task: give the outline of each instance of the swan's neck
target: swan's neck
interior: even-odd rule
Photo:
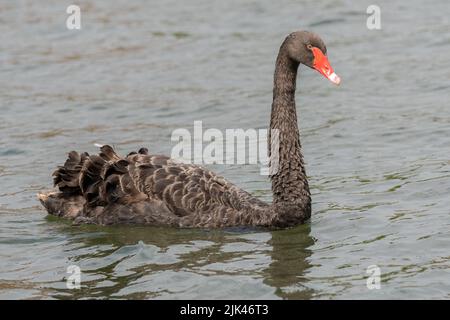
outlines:
[[[274,80],[273,99],[270,124],[271,134],[272,141],[273,139],[274,129],[278,131],[279,142],[278,153],[278,168],[277,172],[271,175],[273,196],[273,204],[278,206],[310,208],[310,193],[307,179],[305,171],[297,122],[297,116],[295,104],[295,95],[297,71],[299,64],[291,59],[281,49],[277,59]],[[269,151],[272,146],[271,139],[269,139]],[[276,168],[275,164],[271,164],[272,168]]]

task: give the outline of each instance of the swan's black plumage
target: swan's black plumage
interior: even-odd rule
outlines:
[[[300,63],[312,67],[313,57],[305,46],[311,44],[326,53],[326,49],[321,39],[315,34],[303,31],[290,34],[281,45],[276,64],[270,128],[279,131],[279,170],[271,176],[274,199],[272,204],[265,203],[212,172],[199,166],[177,162],[165,156],[149,154],[147,149],[143,148],[124,157],[120,156],[109,145],[101,146],[99,155],[80,154],[74,151],[70,152],[67,161],[53,173],[54,183],[58,191],[37,195],[49,214],[73,219],[77,223],[92,223],[104,225],[115,224],[137,224],[160,225],[178,227],[199,227],[216,228],[236,226],[254,226],[280,228],[289,227],[305,222],[311,216],[311,198],[301,150],[295,104],[295,94],[297,70]]]

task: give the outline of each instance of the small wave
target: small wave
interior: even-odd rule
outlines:
[[[19,149],[15,148],[10,148],[6,149],[0,149],[0,156],[6,156],[17,155],[26,153],[26,151],[24,150]]]
[[[310,22],[309,27],[314,27],[324,25],[326,25],[338,23],[345,22],[346,20],[342,18],[337,18],[333,19],[327,19],[321,20],[314,22],[311,23]]]

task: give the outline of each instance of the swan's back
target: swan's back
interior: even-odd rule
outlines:
[[[126,157],[120,157],[110,146],[106,145],[101,148],[99,155],[80,154],[74,151],[70,152],[67,161],[53,173],[55,186],[60,191],[38,195],[40,200],[50,214],[61,216],[75,220],[75,223],[116,224],[139,224],[162,225],[182,227],[221,227],[243,225],[259,225],[267,223],[262,216],[262,212],[269,206],[221,177],[206,169],[195,165],[180,163],[161,155],[149,155],[147,149],[142,148],[139,152],[132,152]]]

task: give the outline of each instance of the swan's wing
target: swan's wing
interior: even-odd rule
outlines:
[[[264,205],[264,203],[254,198],[249,194],[228,181],[222,177],[205,168],[196,165],[180,163],[164,156],[138,155],[134,155],[128,158],[130,163],[129,168],[129,172],[137,189],[152,198],[163,201],[168,208],[176,215],[181,217],[194,214],[210,213],[219,210],[229,210],[239,211],[250,205]]]
[[[157,155],[148,155],[148,151],[144,149],[131,153],[126,158],[120,157],[110,146],[104,145],[99,155],[79,154],[75,152],[71,152],[66,163],[54,172],[54,182],[61,192],[43,201],[44,205],[50,213],[64,211],[64,205],[74,197],[78,198],[77,214],[86,217],[93,217],[102,223],[114,223],[115,219],[126,219],[126,215],[139,219],[147,214],[146,220],[168,224],[172,224],[178,219],[185,221],[186,225],[199,224],[211,218],[221,222],[225,216],[238,221],[240,217],[240,213],[252,207],[262,207],[267,205],[223,178],[204,168],[195,165],[179,163],[165,156]],[[152,210],[158,215],[154,220],[151,216]],[[118,212],[122,212],[122,218],[113,216]],[[50,210],[50,198],[53,202]]]

